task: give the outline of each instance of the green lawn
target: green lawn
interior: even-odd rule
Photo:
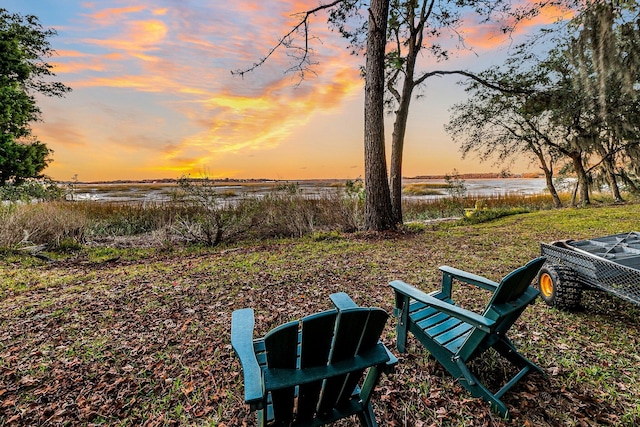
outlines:
[[[497,279],[540,253],[539,243],[568,238],[578,239],[640,229],[640,205],[620,206],[538,212],[507,217],[487,223],[465,226],[446,224],[430,225],[419,234],[333,234],[323,239],[275,240],[214,249],[134,250],[91,248],[53,263],[12,255],[0,262],[0,425],[137,425],[252,426],[256,423],[244,404],[240,366],[230,346],[230,320],[233,309],[253,306],[259,335],[288,320],[330,308],[329,293],[345,291],[360,305],[375,305],[392,312],[393,295],[386,283],[398,278],[429,291],[438,287],[438,266],[445,264]],[[407,354],[400,354],[396,373],[382,379],[373,402],[381,426],[554,426],[637,425],[640,421],[640,307],[591,291],[584,296],[582,310],[562,313],[539,301],[525,312],[509,334],[524,355],[542,367],[547,376],[531,374],[503,398],[514,418],[507,423],[489,411],[488,404],[467,394],[411,337]],[[501,378],[502,361],[491,357],[475,366],[490,383]],[[394,350],[394,318],[390,319],[382,340]],[[462,303],[473,306],[477,292],[458,293]],[[337,425],[357,426],[353,419]]]

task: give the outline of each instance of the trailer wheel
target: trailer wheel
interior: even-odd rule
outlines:
[[[540,270],[538,274],[537,280],[542,299],[549,305],[561,309],[573,309],[579,306],[582,293],[582,287],[576,274],[571,268],[560,265],[544,265]]]

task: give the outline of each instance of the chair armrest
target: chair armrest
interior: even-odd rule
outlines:
[[[445,265],[438,268],[443,272],[443,276],[447,276],[451,278],[454,278],[462,282],[474,285],[487,290],[494,291],[499,285],[499,284],[484,277],[461,270],[451,267]]]
[[[232,346],[241,362],[244,378],[245,398],[245,402],[249,404],[252,410],[256,410],[263,409],[263,396],[262,373],[254,352],[253,342],[254,314],[253,309],[246,308],[237,310],[232,313],[231,333],[231,340]]]
[[[352,308],[357,308],[358,306],[349,296],[349,295],[343,292],[334,293],[329,296],[331,300],[338,311],[344,310]]]
[[[451,316],[461,320],[477,328],[486,332],[491,332],[496,322],[474,312],[446,302],[427,294],[404,282],[397,280],[390,283],[390,285],[397,292],[407,296],[415,300],[423,303]]]
[[[384,346],[385,349],[389,358],[389,360],[386,364],[385,368],[385,372],[390,373],[394,371],[395,370],[395,366],[398,364],[398,360],[396,356],[392,354],[386,346]]]

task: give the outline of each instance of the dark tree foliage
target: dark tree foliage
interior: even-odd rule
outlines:
[[[72,89],[59,82],[53,82],[49,80],[53,75],[52,66],[45,61],[55,53],[48,40],[56,34],[55,30],[43,28],[37,17],[32,15],[22,16],[0,8],[0,185],[11,179],[19,182],[27,178],[37,177],[48,164],[51,152],[44,143],[40,142],[32,136],[31,123],[38,120],[41,112],[36,102],[35,93],[44,95],[62,97]]]
[[[584,4],[567,26],[554,33],[553,46],[540,58],[533,54],[533,46],[525,43],[505,65],[488,70],[480,76],[497,81],[509,81],[508,85],[519,89],[513,92],[502,91],[470,82],[467,90],[471,96],[470,101],[455,105],[448,129],[465,154],[475,152],[483,159],[493,158],[500,162],[526,153],[537,160],[547,179],[548,186],[552,192],[553,162],[576,175],[578,182],[577,188],[580,204],[590,204],[589,188],[593,183],[604,182],[616,200],[622,200],[617,181],[622,181],[633,191],[638,190],[634,180],[637,170],[640,135],[640,25],[637,1],[628,1],[622,6],[609,2],[591,1]]]
[[[4,183],[11,179],[15,180],[17,184],[26,178],[37,177],[39,174],[49,162],[48,158],[51,151],[42,142],[34,141],[29,143],[15,142],[10,135],[0,135],[0,183]]]

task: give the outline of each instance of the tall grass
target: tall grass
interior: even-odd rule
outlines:
[[[90,218],[72,208],[71,204],[57,201],[29,204],[20,203],[5,205],[0,205],[0,247],[8,247],[25,246],[42,244],[59,245],[63,240],[71,239],[79,242],[84,240],[85,233],[90,225]]]
[[[83,201],[67,203],[64,208],[83,216],[88,219],[87,235],[92,236],[128,236],[152,232],[170,224],[187,209],[183,206],[166,202],[149,203],[135,202],[99,202]]]
[[[102,202],[83,201],[79,202],[59,201],[36,203],[17,203],[0,206],[0,248],[14,248],[33,245],[47,245],[52,248],[71,241],[81,244],[130,236],[149,239],[152,243],[174,244],[184,242],[210,245],[247,239],[262,239],[276,237],[298,237],[315,233],[332,231],[353,232],[362,229],[364,214],[364,200],[358,187],[346,192],[344,187],[317,197],[306,197],[298,187],[285,187],[267,194],[263,197],[247,197],[230,203],[223,197],[207,199],[202,203],[189,202],[184,199],[171,202],[144,203]],[[405,222],[464,216],[465,210],[481,205],[483,211],[472,219],[476,222],[483,222],[502,215],[554,208],[549,195],[518,195],[512,194],[483,197],[446,197],[429,200],[407,199],[403,204]],[[565,194],[560,197],[567,206],[571,195]],[[607,203],[611,201],[596,197],[596,203]]]
[[[200,203],[184,201],[148,203],[98,202],[85,201],[69,202],[62,201],[26,204],[20,203],[0,206],[0,247],[13,248],[30,245],[48,245],[55,248],[62,242],[70,239],[80,243],[119,237],[146,235],[153,239],[161,238],[166,243],[186,242],[211,245],[243,239],[259,239],[275,237],[298,237],[321,231],[337,230],[347,232],[357,231],[362,225],[363,205],[357,198],[349,197],[338,191],[314,198],[305,197],[302,193],[286,190],[273,192],[261,198],[249,197],[233,202],[215,199]]]

